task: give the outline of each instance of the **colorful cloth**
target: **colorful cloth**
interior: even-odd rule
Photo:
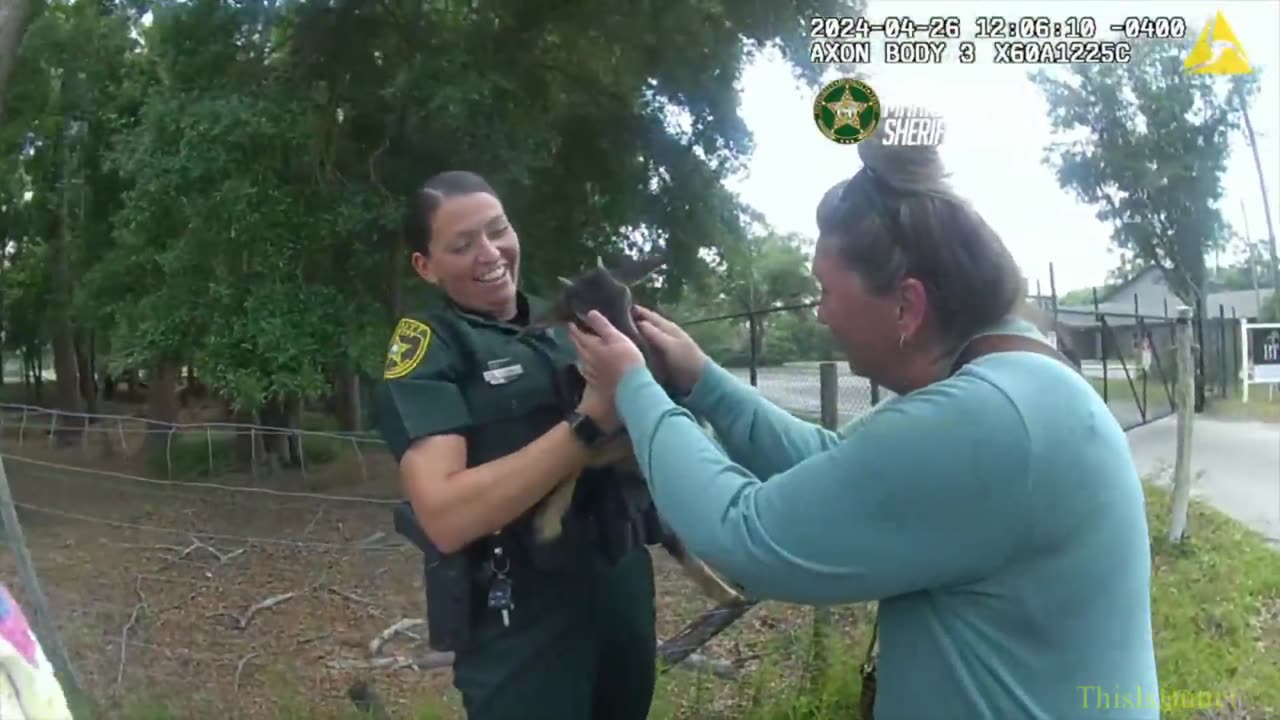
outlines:
[[[72,718],[65,697],[53,671],[21,608],[4,585],[0,582],[0,671],[0,717],[4,720],[68,720]]]

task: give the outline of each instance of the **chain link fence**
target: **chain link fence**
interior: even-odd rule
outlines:
[[[817,422],[821,416],[819,365],[824,361],[845,362],[842,354],[836,349],[828,329],[817,321],[817,303],[811,302],[701,318],[677,320],[713,360],[760,391],[762,395],[789,412]],[[862,416],[889,393],[868,380],[842,371],[838,379],[838,420],[842,424]]]

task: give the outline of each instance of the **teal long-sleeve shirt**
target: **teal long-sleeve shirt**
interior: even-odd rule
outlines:
[[[1092,387],[1071,369],[1043,355],[1016,351],[980,357],[949,378],[887,402],[839,435],[794,417],[712,362],[682,406],[673,403],[644,367],[629,370],[619,385],[617,403],[660,514],[691,551],[760,600],[829,604],[881,600],[877,720],[1041,720],[1077,718],[1153,719],[1159,717],[1150,605],[1150,547],[1142,487],[1122,430]],[[721,447],[698,426],[690,410],[711,424]],[[1014,323],[1012,330],[1036,335],[1031,325]]]

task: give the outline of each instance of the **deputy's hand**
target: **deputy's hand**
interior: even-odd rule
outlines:
[[[663,357],[667,365],[671,382],[675,390],[685,394],[691,391],[700,379],[707,356],[693,339],[686,332],[673,322],[644,307],[635,306],[635,312],[639,319],[638,328],[645,338]]]
[[[606,392],[599,386],[589,382],[584,391],[583,396],[576,411],[591,418],[605,433],[613,433],[622,425],[617,413],[613,394]],[[587,373],[583,372],[585,378]]]

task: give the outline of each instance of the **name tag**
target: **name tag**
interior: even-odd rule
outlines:
[[[500,385],[509,383],[520,377],[524,371],[523,366],[513,362],[508,358],[487,362],[488,368],[483,374],[484,379],[491,385]]]

